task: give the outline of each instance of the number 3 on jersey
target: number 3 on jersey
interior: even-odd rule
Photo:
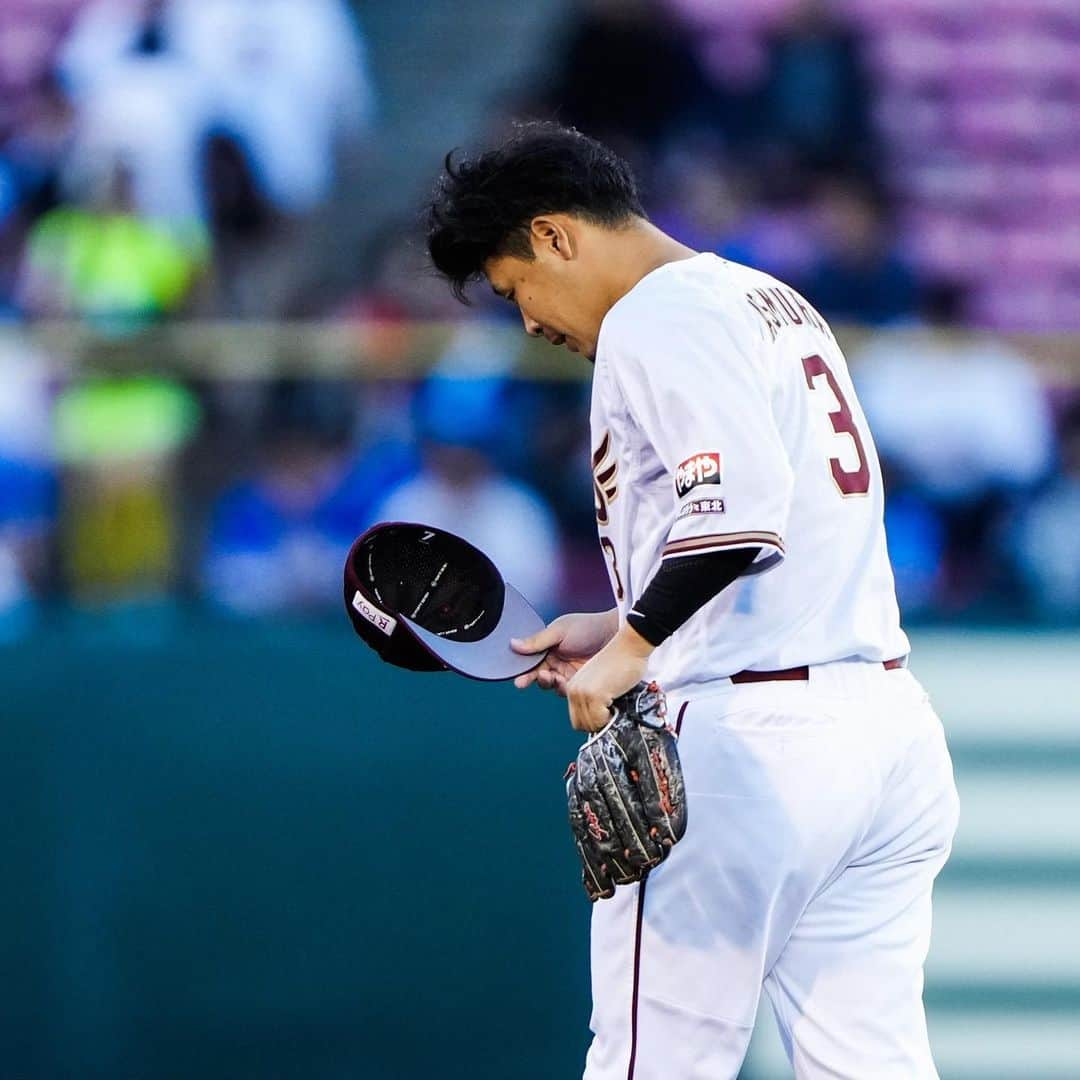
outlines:
[[[617,600],[621,601],[625,594],[618,563],[616,551],[613,542],[607,537],[603,535],[600,539],[600,545],[605,555],[609,560],[615,595]]]
[[[835,436],[849,436],[857,454],[858,464],[854,470],[846,469],[838,457],[830,456],[829,460],[832,476],[842,496],[863,496],[869,493],[871,474],[862,439],[845,396],[830,368],[821,356],[816,354],[801,359],[807,384],[811,391],[817,392],[819,388],[815,381],[818,377],[824,377],[829,389],[836,400],[838,408],[829,411],[829,416]]]

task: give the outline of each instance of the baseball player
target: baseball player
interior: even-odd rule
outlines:
[[[908,642],[900,624],[883,528],[883,487],[874,445],[842,355],[830,328],[804,297],[769,275],[684,246],[647,221],[628,166],[605,146],[557,124],[530,124],[479,157],[447,161],[429,210],[429,254],[460,298],[476,279],[519,308],[526,330],[592,361],[592,463],[597,526],[616,604],[609,612],[565,615],[517,646],[523,653],[551,649],[544,663],[515,682],[555,690],[568,700],[572,726],[591,733],[606,725],[612,700],[645,678],[666,690],[685,777],[688,826],[681,844],[647,878],[595,903],[592,920],[592,1038],[585,1080],[720,1080],[738,1075],[764,988],[798,1077],[900,1080],[935,1077],[921,997],[930,930],[932,884],[950,850],[959,807],[941,724],[907,666]]]

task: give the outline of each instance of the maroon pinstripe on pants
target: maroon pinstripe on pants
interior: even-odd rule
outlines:
[[[627,1076],[627,1080],[634,1080],[638,1037],[638,1006],[640,975],[641,945],[645,896],[648,877],[647,876],[640,882],[637,900],[632,990],[631,1017],[631,1044]],[[679,711],[675,726],[676,736],[681,732],[681,727],[688,703],[684,702]]]
[[[675,733],[677,737],[681,732],[681,728],[685,713],[689,702],[685,701],[680,708],[677,718],[675,728]]]
[[[633,1080],[636,1060],[638,1027],[637,1025],[641,943],[644,903],[647,881],[647,877],[640,881],[637,902],[631,1012],[631,1044],[627,1076],[627,1080]]]

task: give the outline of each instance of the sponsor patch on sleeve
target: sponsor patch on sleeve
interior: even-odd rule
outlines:
[[[391,636],[397,625],[397,620],[388,614],[382,611],[365,598],[358,590],[354,595],[352,603],[353,608],[385,635]]]
[[[677,498],[681,499],[695,487],[702,484],[719,484],[722,479],[721,455],[716,452],[709,452],[694,455],[682,462],[675,471],[675,486]]]
[[[692,500],[683,505],[677,516],[680,519],[691,515],[700,514],[725,513],[724,499],[703,499],[701,500]]]

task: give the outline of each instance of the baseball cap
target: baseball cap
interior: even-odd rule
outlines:
[[[506,583],[490,558],[467,541],[446,531],[418,523],[386,522],[371,527],[352,544],[344,570],[344,602],[354,629],[387,663],[417,671],[452,670],[477,680],[494,681],[512,678],[536,668],[546,653],[522,655],[511,650],[510,638],[527,638],[544,628],[544,621],[515,587]]]

